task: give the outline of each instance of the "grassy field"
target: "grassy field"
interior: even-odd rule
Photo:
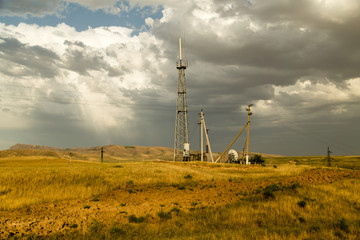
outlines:
[[[267,158],[264,166],[248,166],[194,162],[138,161],[126,161],[115,163],[104,163],[73,160],[70,166],[68,159],[51,156],[13,156],[0,159],[0,238],[27,239],[360,239],[360,163],[358,157],[334,157],[331,168],[325,167],[327,163],[320,157],[299,157]]]
[[[266,159],[266,163],[271,164],[282,164],[287,163],[299,165],[305,165],[321,167],[324,166],[324,167],[328,166],[328,162],[326,157],[324,156],[300,156],[296,157],[284,157],[268,158],[264,158]],[[352,169],[355,169],[360,170],[360,156],[332,156],[330,159],[330,166],[333,167]]]

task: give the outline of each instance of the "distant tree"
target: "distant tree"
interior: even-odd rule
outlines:
[[[250,162],[254,164],[261,164],[265,162],[266,161],[262,158],[261,154],[255,154],[254,156],[250,158]]]

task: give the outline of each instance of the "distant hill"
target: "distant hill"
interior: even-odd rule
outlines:
[[[93,161],[100,161],[101,149],[103,146],[104,154],[104,162],[115,162],[125,160],[152,160],[156,159],[161,160],[173,160],[173,149],[165,147],[130,146],[111,145],[91,147],[89,148],[62,148],[25,144],[16,144],[10,147],[9,150],[0,151],[0,157],[23,156],[43,156],[63,158],[68,158],[71,152],[73,159]],[[281,155],[265,154],[260,154],[264,157],[281,157]],[[218,157],[220,153],[214,153],[214,160]],[[260,153],[254,153],[250,152],[250,157]],[[241,157],[243,152],[238,152]],[[224,160],[228,157],[224,156]]]
[[[154,159],[167,160],[171,160],[173,155],[173,149],[164,147],[131,146],[127,146],[111,145],[101,146],[86,148],[62,148],[25,144],[15,144],[9,148],[9,150],[0,151],[0,157],[19,156],[51,156],[55,157],[68,158],[71,152],[74,159],[96,161],[100,161],[101,149],[103,146],[104,154],[104,161],[113,162],[121,160],[147,160]]]
[[[22,144],[18,143],[10,147],[9,150],[17,150],[32,149],[43,150],[58,151],[63,150],[60,148],[45,146],[36,145],[26,144]]]

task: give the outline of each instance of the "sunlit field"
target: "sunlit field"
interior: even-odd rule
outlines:
[[[69,165],[69,159],[52,156],[14,156],[0,159],[0,238],[29,239],[360,239],[360,188],[359,157],[334,157],[329,168],[322,157],[299,157],[267,158],[263,165],[248,166],[232,164],[218,164],[197,162],[145,161],[92,162],[81,160],[73,160]]]

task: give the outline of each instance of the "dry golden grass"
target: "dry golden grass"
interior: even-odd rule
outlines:
[[[3,216],[10,212],[25,219],[22,213],[27,206],[43,205],[41,209],[49,209],[48,205],[55,202],[60,205],[71,203],[72,208],[81,215],[85,211],[84,206],[89,204],[90,210],[85,212],[87,220],[78,229],[73,228],[41,236],[51,239],[269,239],[360,239],[360,184],[358,170],[337,170],[333,168],[315,169],[309,165],[290,163],[294,159],[286,158],[274,160],[267,166],[245,166],[226,164],[217,164],[194,162],[130,161],[118,163],[98,163],[73,160],[70,166],[68,159],[51,156],[15,156],[0,159],[0,209]],[[132,222],[126,217],[119,217],[122,220],[108,219],[95,210],[93,198],[100,198],[97,207],[137,212],[137,217],[143,217],[143,222]],[[186,204],[179,201],[156,199],[152,192],[160,193],[164,196],[173,194],[199,197],[190,208],[185,208]],[[207,192],[219,196],[231,196],[227,204],[208,204],[207,200],[212,201],[217,197],[204,194],[203,186],[209,188]],[[163,210],[163,215],[155,214],[149,210],[138,212],[154,201],[159,212]],[[279,188],[268,197],[265,193],[265,186],[276,183]],[[117,202],[116,195],[123,200],[141,198],[143,202],[133,206],[128,202]],[[237,187],[251,183],[254,187],[244,192],[233,192]],[[292,181],[304,179],[303,184],[291,186]],[[183,186],[187,187],[184,191],[171,186]],[[112,195],[116,196],[107,202],[106,198]],[[37,207],[30,207],[30,213]],[[77,220],[77,215],[70,216]],[[314,177],[310,174],[321,174]],[[29,234],[24,237],[35,237]],[[64,215],[67,207],[63,207]],[[42,218],[40,212],[37,217]],[[139,191],[132,194],[130,191]]]

